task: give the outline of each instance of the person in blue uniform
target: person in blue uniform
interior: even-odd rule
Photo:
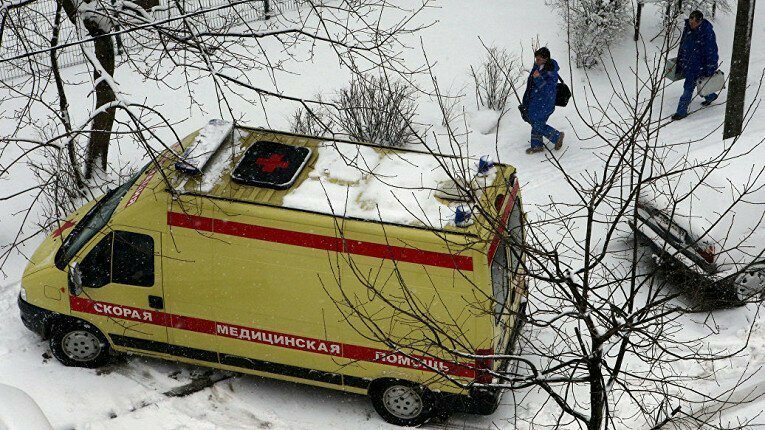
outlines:
[[[696,10],[691,13],[686,21],[679,47],[677,61],[677,72],[684,76],[684,91],[679,101],[676,113],[672,117],[673,121],[685,118],[688,114],[688,108],[693,97],[693,92],[700,78],[712,76],[718,70],[718,50],[715,33],[712,24],[704,18],[702,12]],[[713,102],[718,96],[715,92],[706,96],[701,105],[707,106]]]
[[[533,154],[544,150],[543,136],[553,143],[556,150],[561,148],[565,134],[546,124],[555,107],[559,66],[555,60],[550,57],[549,48],[543,47],[534,52],[535,63],[529,75],[521,106],[521,112],[524,120],[532,126],[531,135],[531,147],[526,150],[526,154]]]

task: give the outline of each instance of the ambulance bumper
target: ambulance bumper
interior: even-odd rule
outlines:
[[[482,415],[490,415],[498,408],[502,393],[502,389],[477,389],[473,388],[470,392],[469,396],[463,395],[450,395],[444,394],[441,399],[440,405],[442,408],[451,412],[457,412]]]
[[[45,338],[47,337],[46,328],[49,320],[57,314],[57,313],[40,308],[29,303],[24,300],[19,296],[18,301],[18,306],[20,311],[21,319],[24,325],[30,330]]]

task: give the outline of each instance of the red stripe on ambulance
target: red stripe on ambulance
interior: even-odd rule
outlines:
[[[230,324],[226,324],[218,322],[216,325],[216,335],[224,337],[248,341],[256,343],[264,344],[317,353],[338,356],[342,356],[342,344],[333,342],[274,332]]]
[[[80,297],[70,296],[70,307],[74,311],[122,319],[212,335],[261,344],[350,359],[354,360],[433,372],[441,372],[455,376],[475,378],[475,371],[472,364],[462,364],[425,356],[403,354],[390,351],[317,339],[191,317],[176,315],[150,310],[96,301]]]
[[[71,310],[86,313],[105,316],[163,326],[168,326],[169,321],[168,314],[161,312],[127,306],[95,301],[85,298],[70,296],[70,304]]]
[[[469,271],[473,271],[473,262],[472,257],[442,253],[369,242],[359,241],[261,226],[173,212],[167,212],[167,225],[271,242],[303,247],[393,260],[397,261]]]
[[[136,190],[126,204],[125,207],[128,207],[135,203],[156,173],[156,168],[153,168],[139,185]]]

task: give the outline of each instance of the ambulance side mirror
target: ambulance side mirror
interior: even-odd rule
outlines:
[[[68,278],[69,292],[74,296],[79,296],[82,292],[82,275],[81,270],[78,263],[72,261],[70,268]]]

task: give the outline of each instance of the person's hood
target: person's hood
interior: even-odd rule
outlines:
[[[557,61],[551,58],[551,60],[550,58],[547,65],[551,68],[550,69],[556,72],[557,72],[561,69],[560,68],[557,62]]]
[[[545,66],[545,70],[551,70],[557,72],[560,70],[558,63],[553,59],[551,59],[553,58],[549,59]],[[531,71],[532,75],[535,70],[539,70],[539,66],[535,63]]]

